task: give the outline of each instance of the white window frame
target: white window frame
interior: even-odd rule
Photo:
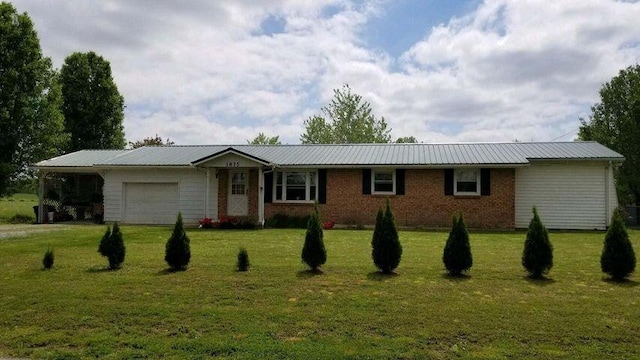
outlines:
[[[454,186],[454,196],[481,196],[481,168],[459,168],[454,170],[454,180],[453,178]],[[477,192],[462,191],[458,191],[458,177],[460,171],[475,171],[476,175],[476,181],[477,187],[476,185]]]
[[[314,203],[318,198],[318,190],[319,186],[318,171],[314,169],[291,169],[289,170],[280,170],[274,171],[273,182],[273,197],[272,201],[276,203]],[[287,179],[287,173],[305,173],[305,200],[286,199]],[[282,199],[277,199],[277,195],[278,177],[280,173],[282,177]],[[313,200],[310,199],[311,191],[311,173],[315,173],[315,195]]]
[[[378,195],[396,195],[396,169],[372,169],[371,174],[371,194]],[[375,191],[375,179],[376,173],[392,173],[392,191]]]

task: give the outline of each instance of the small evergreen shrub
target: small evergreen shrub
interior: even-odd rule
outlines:
[[[613,213],[611,224],[605,236],[604,245],[600,260],[602,272],[611,276],[611,278],[617,281],[621,281],[627,278],[634,272],[636,264],[636,257],[620,212],[617,210]]]
[[[376,222],[372,239],[372,257],[375,265],[382,273],[389,274],[396,269],[400,262],[402,254],[402,247],[400,243],[397,228],[393,214],[391,210],[389,201],[387,201],[386,208],[384,212],[380,208],[376,217]]]
[[[319,217],[317,202],[308,222],[304,245],[302,251],[302,261],[314,271],[318,271],[319,267],[326,262],[326,250],[323,241],[323,232],[321,223]]]
[[[98,251],[103,256],[107,257],[110,269],[119,269],[124,261],[126,251],[123,239],[122,232],[121,234],[117,221],[113,226],[113,232],[109,226],[108,226],[106,231],[101,240]]]
[[[248,271],[250,264],[249,258],[247,250],[243,247],[241,247],[238,253],[237,258],[237,270],[243,272]]]
[[[52,268],[54,263],[54,254],[53,250],[49,247],[45,253],[45,254],[42,261],[43,267],[47,270]]]
[[[459,276],[464,272],[468,271],[472,266],[473,262],[469,239],[469,235],[462,214],[458,216],[454,216],[451,230],[444,249],[443,258],[443,262],[449,274],[455,276]]]
[[[549,272],[553,265],[553,248],[549,238],[547,230],[538,216],[537,209],[533,206],[533,217],[530,223],[526,237],[522,258],[522,264],[531,278],[539,279]]]
[[[178,213],[177,219],[171,236],[166,243],[165,260],[172,270],[185,270],[190,260],[191,255],[190,250],[190,240],[184,230],[183,221],[181,213]]]

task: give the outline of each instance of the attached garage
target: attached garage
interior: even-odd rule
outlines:
[[[532,162],[531,166],[516,169],[515,212],[515,222],[516,228],[527,228],[532,217],[532,207],[535,206],[545,226],[551,229],[580,229],[585,230],[606,229],[609,223],[612,212],[618,205],[615,190],[612,167],[606,162],[575,161],[571,162]]]
[[[124,222],[132,224],[169,224],[175,220],[179,207],[179,196],[178,183],[124,183],[124,217]]]

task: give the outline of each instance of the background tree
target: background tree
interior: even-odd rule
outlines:
[[[471,250],[469,240],[469,235],[462,214],[458,216],[454,216],[451,230],[444,249],[443,258],[443,262],[449,274],[455,276],[460,276],[463,272],[467,271],[471,268],[473,263]]]
[[[405,137],[400,137],[394,142],[397,143],[418,143],[418,140],[413,136],[407,136]]]
[[[619,281],[623,280],[631,275],[635,269],[636,263],[636,257],[625,226],[621,216],[619,210],[616,210],[613,215],[611,224],[605,236],[603,251],[601,255],[601,268],[603,272],[609,275],[615,280]]]
[[[553,265],[553,248],[550,242],[547,230],[538,216],[537,209],[533,206],[533,217],[530,223],[526,237],[522,258],[522,264],[531,278],[538,279],[542,278],[543,274],[547,274]]]
[[[400,243],[397,228],[393,214],[390,207],[390,202],[387,200],[386,208],[382,217],[380,217],[381,210],[378,211],[374,233],[372,240],[372,257],[375,265],[383,274],[391,274],[396,269],[400,262],[402,254],[402,247]],[[381,225],[377,224],[380,219]]]
[[[319,267],[326,262],[326,250],[323,241],[323,231],[319,216],[317,204],[316,202],[314,209],[308,222],[304,245],[302,251],[302,261],[310,267],[312,271],[319,271]]]
[[[276,136],[270,137],[261,132],[252,140],[251,141],[247,140],[247,143],[253,145],[281,145],[281,143],[279,140],[279,136]]]
[[[128,143],[131,148],[134,149],[145,146],[166,146],[175,145],[175,143],[168,138],[164,141],[157,133],[154,137],[149,137],[133,142]]]
[[[190,260],[191,255],[190,250],[190,241],[184,229],[182,215],[178,213],[177,219],[171,236],[166,243],[165,260],[171,268],[173,270],[185,270]]]
[[[305,130],[300,139],[303,144],[321,144],[366,143],[390,143],[390,132],[383,116],[379,119],[373,115],[370,104],[362,99],[360,95],[353,93],[348,85],[344,85],[342,89],[334,89],[334,97],[329,104],[321,109],[324,116],[316,115],[311,117],[304,122]]]
[[[60,81],[62,85],[63,109],[66,130],[70,135],[69,152],[85,149],[117,149],[124,148],[126,144],[124,136],[123,124],[124,112],[124,100],[118,91],[112,76],[110,63],[100,56],[93,52],[84,53],[76,52],[67,57],[61,69]]]
[[[616,179],[621,202],[626,203],[634,202],[640,205],[640,65],[636,64],[620,71],[618,75],[614,77],[600,89],[600,102],[594,105],[588,122],[582,119],[579,135],[580,140],[594,140],[620,153],[625,156],[625,160],[616,170]]]
[[[11,193],[10,185],[27,174],[26,165],[60,154],[65,147],[67,138],[64,134],[63,118],[60,111],[61,101],[61,92],[49,58],[43,57],[38,36],[27,13],[19,14],[10,3],[2,2],[0,8],[0,197]]]

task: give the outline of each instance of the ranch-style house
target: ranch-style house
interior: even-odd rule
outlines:
[[[434,228],[450,226],[453,213],[463,212],[468,225],[473,228],[498,229],[526,228],[532,216],[531,209],[536,206],[545,225],[552,229],[607,229],[613,211],[618,205],[612,169],[625,158],[597,142],[514,142],[510,143],[282,145],[151,146],[124,150],[81,150],[34,164],[40,175],[40,202],[38,220],[46,219],[43,203],[47,194],[56,189],[64,205],[74,208],[76,218],[91,217],[87,210],[88,199],[97,192],[104,221],[134,224],[172,224],[180,211],[186,224],[196,225],[203,218],[219,219],[224,216],[242,217],[259,223],[274,215],[304,216],[311,212],[314,202],[318,202],[322,220],[347,225],[370,225],[374,223],[377,209],[389,199],[399,226]]]

